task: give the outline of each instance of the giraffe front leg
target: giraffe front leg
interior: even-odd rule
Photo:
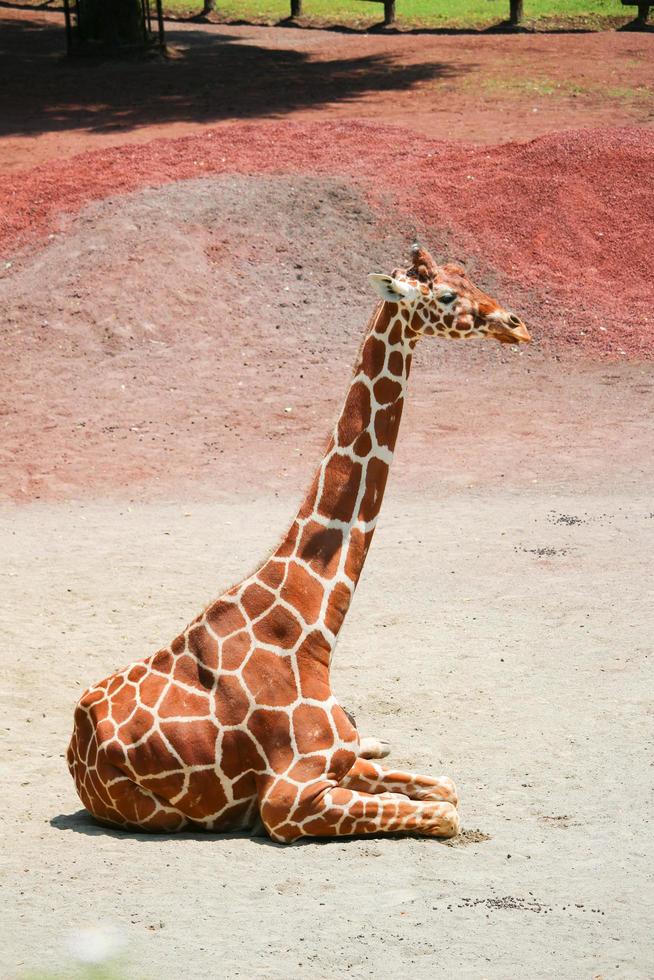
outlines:
[[[452,780],[447,777],[432,777],[399,770],[385,768],[360,756],[349,771],[339,782],[340,787],[371,794],[390,793],[399,793],[412,800],[441,802],[447,802],[456,807],[458,803],[458,797],[456,787]]]
[[[261,818],[271,838],[279,843],[291,843],[305,837],[320,837],[401,833],[447,838],[457,835],[460,827],[458,812],[451,802],[424,800],[410,800],[405,794],[388,792],[369,793],[346,788],[333,781],[322,780],[308,785],[296,792],[291,792],[291,785],[281,778],[267,793],[261,805]]]
[[[378,739],[371,737],[361,737],[359,745],[359,758],[366,759],[378,759],[386,757],[390,754],[390,743],[384,740]]]

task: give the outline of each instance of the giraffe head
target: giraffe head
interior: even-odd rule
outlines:
[[[384,301],[396,304],[404,311],[409,330],[418,336],[437,336],[454,339],[478,337],[493,338],[501,342],[513,344],[530,341],[530,335],[520,318],[505,310],[493,299],[473,284],[462,267],[455,264],[437,265],[426,250],[415,244],[412,248],[412,263],[406,271],[395,269],[391,275],[371,274],[369,278],[374,288]]]

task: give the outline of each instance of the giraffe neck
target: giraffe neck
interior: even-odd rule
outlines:
[[[394,451],[411,363],[413,341],[407,335],[407,324],[398,313],[390,314],[398,308],[382,304],[376,310],[368,326],[343,408],[309,491],[287,535],[257,577],[281,589],[280,595],[301,612],[306,623],[314,626],[310,636],[320,660],[328,662],[360,576],[375,528]]]

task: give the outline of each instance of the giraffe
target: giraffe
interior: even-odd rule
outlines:
[[[489,337],[516,344],[531,339],[523,323],[471,283],[463,268],[449,263],[439,267],[425,249],[415,244],[408,269],[368,276],[380,299],[367,326],[345,402],[305,500],[276,550],[256,571],[207,607],[169,646],[99,682],[84,693],[76,708],[67,762],[83,804],[99,822],[123,828],[160,832],[263,829],[274,842],[289,843],[308,837],[401,832],[447,838],[459,833],[458,794],[452,780],[386,768],[376,761],[389,753],[386,742],[359,736],[354,721],[337,702],[330,685],[330,660],[374,534],[399,428],[413,351],[420,337],[466,338]]]

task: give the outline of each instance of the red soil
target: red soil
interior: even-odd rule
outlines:
[[[105,196],[207,174],[309,174],[344,177],[361,186],[373,202],[392,201],[421,232],[447,234],[453,247],[477,258],[483,268],[493,268],[518,296],[522,313],[537,326],[537,333],[554,346],[573,346],[589,352],[648,357],[654,355],[654,321],[651,280],[654,228],[651,189],[654,185],[654,132],[637,128],[556,133],[526,143],[481,147],[432,140],[395,129],[356,123],[278,123],[235,124],[174,140],[165,139],[89,153],[3,177],[0,186],[0,245],[6,257],[14,247],[56,228],[58,217]]]

